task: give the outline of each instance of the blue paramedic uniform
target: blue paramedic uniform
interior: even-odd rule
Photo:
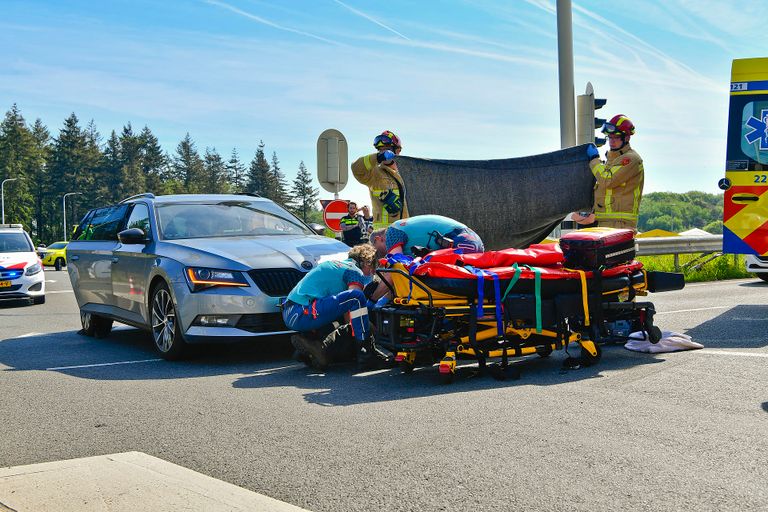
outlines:
[[[420,215],[394,222],[386,229],[385,240],[387,252],[398,246],[402,246],[403,253],[407,255],[413,255],[411,248],[415,246],[427,248],[430,252],[442,248],[438,243],[435,232],[454,241],[453,247],[463,249],[466,253],[484,251],[483,242],[475,232],[465,225],[455,220],[439,215]]]

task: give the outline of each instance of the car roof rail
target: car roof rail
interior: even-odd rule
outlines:
[[[262,196],[256,193],[250,192],[237,192],[236,195],[244,195],[248,196],[257,197],[261,198]]]
[[[154,199],[155,195],[152,193],[140,193],[142,194],[137,194],[124,199],[119,202],[119,204],[122,204],[131,200],[144,197],[147,198]]]
[[[11,224],[0,224],[0,228],[23,228],[23,225],[18,223],[15,223]]]

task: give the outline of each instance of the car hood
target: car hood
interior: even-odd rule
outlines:
[[[12,253],[0,253],[0,270],[8,270],[23,269],[28,265],[37,262],[39,259],[37,254],[33,252],[16,252]]]
[[[228,237],[166,241],[163,243],[178,250],[189,249],[188,254],[176,255],[176,259],[187,265],[193,266],[232,267],[225,260],[241,265],[240,270],[256,268],[294,268],[306,271],[316,266],[319,262],[331,259],[346,259],[349,247],[339,241],[321,236],[291,235],[263,235],[250,237]]]

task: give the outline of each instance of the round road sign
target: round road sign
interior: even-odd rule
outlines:
[[[330,229],[337,232],[341,231],[340,222],[341,218],[348,215],[348,201],[344,200],[333,200],[328,203],[324,209],[323,214],[323,219],[326,225]]]

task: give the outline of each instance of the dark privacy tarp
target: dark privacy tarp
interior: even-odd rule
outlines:
[[[586,152],[587,144],[550,153],[526,157],[495,160],[438,160],[398,156],[397,165],[405,185],[407,202],[410,215],[439,214],[458,220],[475,230],[484,241],[486,250],[495,250],[509,247],[522,248],[542,240],[571,212],[591,209],[594,179],[589,168]]]

